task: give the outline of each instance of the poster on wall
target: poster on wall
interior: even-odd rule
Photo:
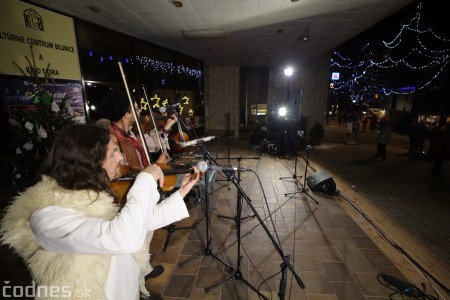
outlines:
[[[0,78],[0,96],[3,101],[4,109],[8,118],[17,110],[26,109],[31,109],[35,106],[33,105],[34,95],[34,83],[26,79],[12,78]],[[57,83],[43,86],[45,89],[53,98],[56,103],[59,103],[65,99],[68,106],[68,110],[73,119],[77,123],[86,123],[86,117],[81,82],[69,82]]]
[[[2,53],[0,63],[0,74],[24,76],[13,62],[20,66],[28,66],[27,58],[32,62],[34,56],[35,68],[40,77],[44,77],[44,71],[48,68],[52,77],[56,79],[64,79],[77,81],[81,80],[81,75],[78,56],[73,19],[39,7],[17,0],[2,0],[2,6],[0,10],[0,48]]]

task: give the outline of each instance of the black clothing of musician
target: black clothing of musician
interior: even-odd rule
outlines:
[[[267,145],[269,144],[268,137],[268,129],[266,125],[262,124],[258,124],[254,131],[252,133],[250,138],[250,142],[252,146],[252,149],[266,151],[267,149]]]

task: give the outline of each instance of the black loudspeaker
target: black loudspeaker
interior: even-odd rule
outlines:
[[[311,190],[316,191],[323,192],[332,195],[336,192],[336,185],[334,181],[331,177],[327,172],[321,170],[321,171],[316,172],[310,176],[306,178],[307,182],[308,185]]]

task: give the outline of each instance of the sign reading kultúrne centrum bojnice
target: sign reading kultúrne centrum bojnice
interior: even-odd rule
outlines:
[[[70,18],[18,0],[2,0],[0,11],[0,74],[17,75],[22,75],[12,62],[15,62],[24,69],[28,64],[25,57],[26,56],[31,60],[31,55],[30,46],[32,46],[38,73],[43,77],[48,64],[52,76],[56,79],[81,80],[81,76],[73,20]]]

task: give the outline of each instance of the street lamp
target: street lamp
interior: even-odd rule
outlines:
[[[290,78],[293,74],[293,69],[292,67],[288,67],[284,69],[284,74],[287,78],[287,100],[286,104],[288,104],[290,101]]]
[[[293,74],[293,69],[292,67],[288,67],[284,69],[284,75],[287,76],[292,76]]]

